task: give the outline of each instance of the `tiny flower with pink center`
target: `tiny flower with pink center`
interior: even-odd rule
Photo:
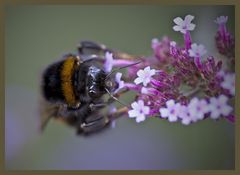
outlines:
[[[105,62],[103,68],[104,66],[104,70],[107,72],[110,72],[112,69],[114,60],[113,59],[113,54],[109,52],[106,52],[105,55]]]
[[[138,77],[134,80],[134,83],[138,85],[139,84],[143,83],[144,86],[148,86],[147,85],[151,80],[151,78],[154,74],[155,76],[156,71],[155,69],[151,69],[149,65],[148,67],[144,68],[144,70],[139,70],[137,73]]]
[[[131,104],[132,110],[128,111],[128,114],[130,118],[136,118],[136,122],[138,123],[144,121],[146,117],[146,114],[147,116],[150,112],[150,107],[144,105],[144,101],[143,100],[139,100],[136,102],[134,102]]]
[[[191,50],[190,48],[188,51],[190,57],[198,58],[199,56],[199,58],[203,56],[203,55],[207,53],[206,49],[205,48],[202,44],[198,45],[195,43],[194,42],[191,46]]]
[[[121,81],[122,73],[118,72],[117,74],[116,72],[115,79],[115,80],[118,85],[118,86],[114,93],[116,93],[124,87],[124,82],[122,79]]]
[[[214,22],[218,24],[219,25],[227,24],[226,23],[228,19],[228,16],[219,16],[221,17],[217,17],[217,18]]]
[[[178,17],[177,17],[173,20],[176,25],[173,28],[174,31],[179,31],[184,34],[186,34],[187,31],[193,31],[196,25],[192,23],[191,23],[194,18],[195,17],[191,15],[187,15],[184,20],[182,18]]]
[[[224,78],[223,82],[220,83],[221,87],[229,91],[231,95],[235,95],[235,73],[226,73],[228,74],[224,74],[223,77]]]
[[[159,113],[160,111],[160,116],[163,118],[169,118],[167,119],[171,122],[176,122],[178,118],[179,112],[181,105],[179,103],[175,103],[175,102],[172,98],[170,101],[169,99],[166,103],[166,108],[160,108]]]
[[[190,124],[192,120],[191,116],[189,112],[189,108],[187,106],[183,105],[181,105],[179,109],[179,118],[182,119],[181,121],[183,123],[181,124],[188,125]]]
[[[217,97],[211,97],[210,100],[209,109],[211,113],[210,116],[213,119],[218,119],[221,115],[226,116],[227,116],[232,112],[233,108],[227,104],[228,98],[228,97],[224,95],[221,95]]]
[[[197,120],[201,120],[203,119],[205,114],[209,112],[209,109],[207,101],[205,99],[199,100],[199,99],[195,97],[196,98],[191,99],[190,104],[189,102],[188,108],[189,114],[190,114],[193,121],[196,122]]]

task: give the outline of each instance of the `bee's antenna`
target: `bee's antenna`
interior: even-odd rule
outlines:
[[[122,105],[126,107],[128,106],[128,105],[120,101],[117,97],[113,96],[112,92],[111,94],[110,92],[106,87],[105,89],[106,91],[110,96],[112,98],[118,102]]]
[[[133,66],[142,62],[143,61],[139,61],[137,62],[136,62],[132,64],[127,65],[113,70],[108,74],[107,75],[105,79],[105,80],[109,77],[111,77],[109,76],[116,72],[122,69]]]

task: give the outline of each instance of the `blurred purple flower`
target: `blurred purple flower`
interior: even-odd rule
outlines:
[[[235,52],[234,47],[235,49],[235,42],[233,36],[228,32],[226,27],[226,23],[228,19],[228,17],[226,16],[219,16],[215,21],[218,25],[218,30],[215,37],[216,45],[218,49],[219,53],[220,53],[230,58],[234,57],[235,53],[233,52]],[[230,61],[234,62],[234,59]]]
[[[223,79],[224,79],[222,83],[221,81],[221,87],[229,91],[231,95],[233,95],[234,97],[235,93],[235,73],[228,73],[223,75]]]
[[[198,58],[196,57],[201,57],[208,52],[206,50],[205,48],[202,44],[198,45],[195,43],[194,42],[191,46],[191,50],[190,48],[188,51],[190,57]]]
[[[217,17],[216,20],[213,21],[219,25],[225,25],[227,23],[228,17],[229,16],[219,16],[221,17]]]
[[[194,97],[190,102],[188,106],[188,111],[190,115],[192,120],[195,122],[198,120],[202,120],[203,119],[205,114],[209,112],[208,104],[206,100],[204,99],[199,100],[198,98]]]
[[[167,64],[171,62],[171,60],[170,56],[171,56],[169,52],[170,44],[170,40],[169,38],[165,36],[165,38],[164,36],[160,42],[157,38],[152,39],[152,44],[151,44],[153,51],[154,55],[153,59],[148,59],[148,62],[152,63],[151,65],[161,66],[163,64]]]
[[[219,97],[211,97],[210,100],[209,109],[211,113],[210,116],[213,119],[218,119],[221,115],[226,116],[228,115],[232,112],[233,108],[227,104],[228,98],[228,97],[224,95],[220,95]]]
[[[150,108],[148,106],[144,106],[144,101],[142,100],[138,100],[138,102],[133,102],[131,105],[131,106],[133,109],[129,111],[128,112],[129,117],[132,118],[136,118],[136,122],[139,122],[137,123],[144,121],[146,117],[146,115],[148,115],[150,111]]]
[[[190,116],[189,108],[187,106],[183,105],[181,105],[179,109],[179,115],[178,115],[181,120],[182,124],[187,125],[189,125],[191,123],[192,119],[191,114]]]
[[[166,103],[166,108],[161,108],[159,109],[160,115],[163,118],[168,118],[169,122],[176,122],[178,118],[179,112],[181,105],[179,103],[175,103],[175,102],[172,98],[170,101],[169,99]]]

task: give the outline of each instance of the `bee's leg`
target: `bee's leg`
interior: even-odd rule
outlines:
[[[102,115],[97,112],[95,113],[93,113],[88,117],[86,119],[83,123],[81,123],[77,131],[77,134],[80,134],[89,135],[103,129],[108,128],[108,126],[110,126],[111,121],[115,120],[117,118],[122,116],[122,115],[127,113],[128,109],[127,107],[122,107],[124,108],[120,108],[115,112],[110,114],[104,115],[102,113]]]
[[[116,109],[118,110],[108,115],[109,120],[112,121],[120,117],[128,112],[128,108],[127,107],[123,107],[118,109]]]
[[[103,115],[99,115],[98,113],[93,113],[91,116],[87,117],[85,121],[82,123],[80,125],[77,131],[78,134],[81,134],[88,135],[105,128],[106,127],[107,127],[110,122],[110,121],[107,117]]]
[[[116,98],[118,98],[122,95],[129,91],[129,89],[127,88],[124,89],[112,95]],[[114,102],[115,101],[117,101],[112,97],[110,97],[107,101],[107,103],[108,105]]]

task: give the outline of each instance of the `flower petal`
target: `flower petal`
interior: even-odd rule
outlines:
[[[169,110],[166,108],[160,108],[159,112],[160,112],[162,118],[164,118],[168,117],[169,113]]]
[[[137,102],[133,102],[131,105],[132,108],[137,111],[140,111],[140,108],[138,103]]]
[[[221,112],[224,116],[228,116],[232,111],[234,109],[230,106],[226,105],[227,106],[222,107]]]
[[[176,24],[173,28],[174,31],[179,31],[183,28],[181,27],[177,25]]]
[[[143,82],[142,78],[139,77],[135,79],[134,82],[135,84],[139,84]]]
[[[173,20],[174,22],[174,23],[180,26],[182,26],[184,21],[183,20],[182,18],[178,17],[177,17]]]
[[[144,121],[145,120],[145,116],[142,114],[140,115],[136,118],[136,122],[138,123]]]
[[[166,105],[168,108],[174,106],[175,104],[175,102],[172,98],[170,101],[169,99],[166,103]]]
[[[191,22],[194,18],[194,16],[190,15],[186,15],[188,16],[185,16],[184,22],[188,24],[191,23]]]
[[[150,111],[150,107],[146,106],[144,106],[142,110],[145,115],[148,115]]]
[[[139,70],[137,73],[138,76],[140,77],[144,76],[145,73],[144,70]]]
[[[144,72],[146,73],[150,71],[150,69],[151,71],[150,66],[148,66],[144,68]]]
[[[133,118],[137,117],[139,113],[134,110],[129,110],[131,111],[128,111],[129,118]]]
[[[187,29],[190,31],[194,30],[196,25],[191,23],[191,25],[190,23],[187,27]]]
[[[210,118],[215,119],[216,119],[220,117],[220,113],[219,110],[214,110],[216,111],[211,111],[211,113]]]
[[[220,95],[218,98],[219,103],[222,104],[226,104],[228,100],[228,97],[224,95]]]

